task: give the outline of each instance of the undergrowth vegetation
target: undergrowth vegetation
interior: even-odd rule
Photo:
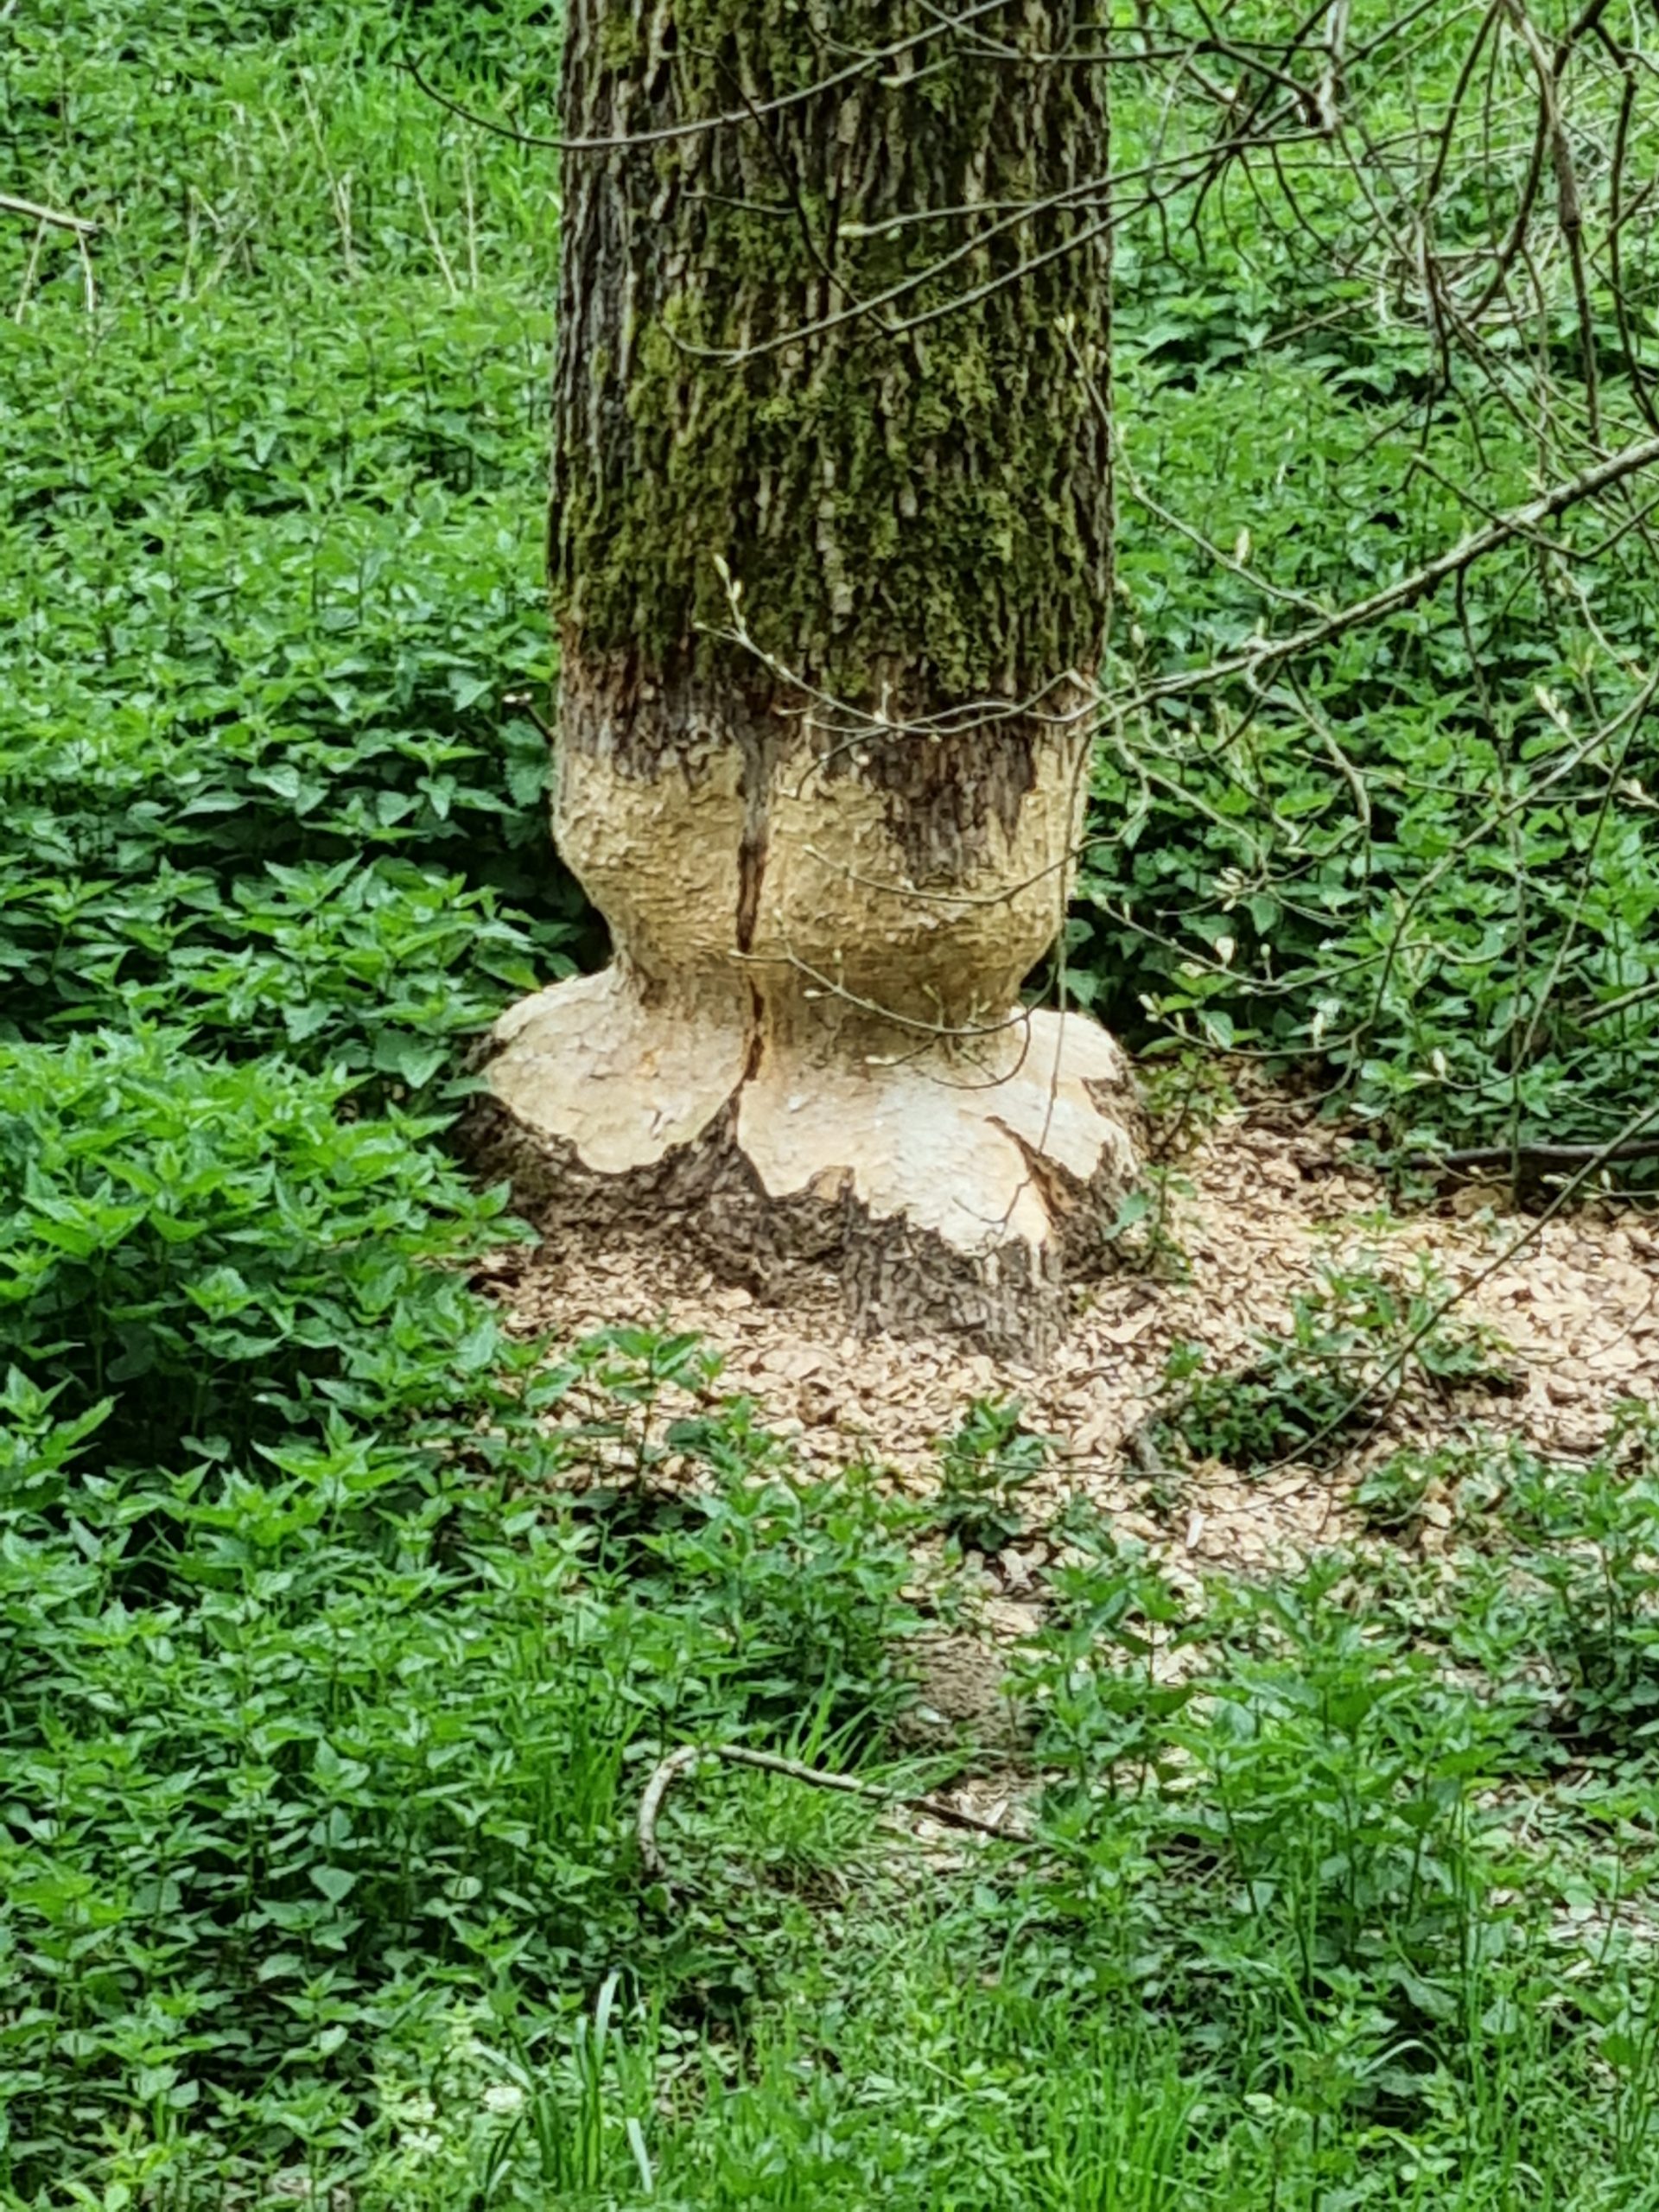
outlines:
[[[1325,1267],[1316,1287],[1294,1296],[1288,1329],[1259,1337],[1259,1357],[1242,1370],[1211,1370],[1203,1348],[1178,1342],[1166,1363],[1166,1404],[1149,1424],[1148,1443],[1257,1474],[1286,1461],[1323,1466],[1338,1463],[1350,1442],[1371,1430],[1406,1387],[1419,1382],[1443,1394],[1477,1386],[1502,1390],[1512,1382],[1491,1332],[1458,1318],[1447,1287],[1427,1266],[1419,1265],[1416,1281],[1402,1281],[1400,1269],[1353,1264]]]
[[[521,2206],[808,2207],[1622,2212],[1659,2204],[1652,1814],[1659,1783],[1659,1440],[1649,1409],[1621,1411],[1595,1464],[1563,1469],[1484,1442],[1389,1462],[1361,1497],[1379,1541],[1255,1585],[1179,1578],[1075,1515],[1015,1678],[1028,1836],[944,1845],[780,1775],[720,1769],[683,1785],[661,1822],[669,1879],[646,1878],[634,1828],[646,1776],[676,1744],[736,1741],[912,1795],[981,1756],[916,1730],[929,1637],[976,1601],[969,1555],[1007,1542],[1052,1446],[998,1400],[968,1408],[931,1504],[902,1502],[866,1467],[811,1483],[694,1341],[636,1325],[571,1348],[517,1340],[474,1270],[519,1230],[445,1150],[467,1038],[512,995],[594,950],[545,842],[542,734],[512,701],[550,675],[538,567],[557,172],[438,111],[395,66],[401,39],[435,41],[473,95],[545,123],[556,58],[551,10],[70,0],[50,17],[0,10],[0,182],[99,221],[89,246],[0,212],[0,2204],[187,2212],[308,2202],[353,2212]],[[1128,820],[1096,854],[1072,975],[1284,1046],[1324,1039],[1394,1134],[1489,1126],[1493,1105],[1584,1131],[1653,1080],[1649,1030],[1584,1041],[1586,998],[1645,979],[1653,855],[1642,807],[1585,857],[1588,798],[1446,865],[1468,791],[1548,736],[1529,705],[1502,742],[1468,737],[1443,642],[1344,664],[1379,758],[1435,770],[1378,828],[1370,876],[1311,830],[1295,902],[1257,879],[1237,750],[1176,744],[1162,781],[1105,760],[1102,804]],[[1126,417],[1135,451],[1214,494],[1207,530],[1305,546],[1304,586],[1369,552],[1308,476],[1264,502],[1286,424],[1359,439],[1386,349],[1332,395],[1323,359],[1255,340],[1238,266],[1174,274],[1125,260]],[[1462,1387],[1497,1356],[1432,1316],[1433,1286],[1334,1278],[1246,1379],[1192,1376],[1176,1423],[1192,1457],[1274,1458],[1331,1417],[1336,1384],[1399,1359]],[[1125,590],[1150,664],[1253,620],[1126,500]],[[1501,1054],[1516,852],[1533,900],[1527,945],[1577,991],[1515,1081]],[[1425,938],[1359,1026],[1326,970],[1375,947],[1407,884]],[[1253,771],[1281,836],[1327,808],[1325,770],[1269,731]],[[1567,692],[1526,599],[1482,611],[1489,657]],[[1274,947],[1270,1011],[1246,950]]]

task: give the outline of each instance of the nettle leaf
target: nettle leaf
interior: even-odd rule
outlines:
[[[423,1089],[451,1057],[451,1049],[447,1043],[432,1044],[404,1032],[384,1030],[376,1037],[373,1048],[373,1065],[383,1071],[397,1075],[413,1091]]]
[[[500,1354],[503,1340],[500,1329],[493,1320],[485,1319],[464,1333],[455,1342],[454,1357],[461,1373],[476,1374],[496,1360]]]
[[[219,1320],[243,1309],[254,1300],[254,1294],[236,1268],[221,1264],[187,1286],[187,1295],[213,1318]]]
[[[284,1004],[280,1010],[283,1026],[290,1042],[302,1045],[334,1025],[337,1020],[337,1008],[324,1000],[312,1004]]]

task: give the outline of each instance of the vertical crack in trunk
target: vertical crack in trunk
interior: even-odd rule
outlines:
[[[735,953],[745,960],[753,953],[766,867],[769,836],[769,797],[762,763],[752,756],[746,760],[744,784],[745,817],[737,857],[737,899],[734,920]],[[751,1030],[742,1081],[747,1085],[759,1074],[764,1057],[766,1007],[760,981],[752,969],[746,973]]]

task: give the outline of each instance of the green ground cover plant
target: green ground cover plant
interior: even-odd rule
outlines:
[[[1512,1386],[1501,1347],[1491,1331],[1458,1318],[1444,1281],[1427,1263],[1418,1266],[1414,1279],[1398,1268],[1361,1261],[1325,1266],[1315,1288],[1294,1295],[1287,1331],[1258,1335],[1259,1357],[1242,1369],[1212,1369],[1203,1346],[1175,1344],[1166,1363],[1165,1406],[1147,1425],[1151,1446],[1259,1473],[1288,1459],[1315,1465],[1336,1465],[1352,1440],[1370,1431],[1406,1388],[1419,1383],[1443,1395],[1459,1390],[1502,1390]]]
[[[308,2202],[360,2212],[881,2205],[930,2212],[1640,2212],[1655,2203],[1656,1446],[1650,1410],[1626,1408],[1590,1465],[1547,1465],[1482,1440],[1375,1478],[1376,1546],[1251,1583],[1180,1581],[1074,1515],[1037,1639],[1011,1660],[1031,1740],[1003,1750],[1033,1808],[1027,1838],[926,1849],[864,1803],[743,1769],[706,1772],[664,1815],[667,1880],[646,1878],[633,1827],[645,1777],[667,1746],[731,1740],[914,1792],[980,1756],[916,1748],[922,1635],[972,1610],[971,1580],[918,1571],[918,1548],[992,1548],[1017,1532],[1047,1443],[988,1400],[941,1446],[941,1502],[920,1510],[861,1468],[810,1482],[702,1347],[640,1317],[580,1346],[516,1341],[474,1270],[516,1227],[447,1148],[466,1039],[518,991],[596,950],[544,836],[545,745],[513,697],[549,678],[538,551],[557,171],[436,111],[395,64],[412,35],[478,102],[547,121],[558,29],[550,10],[77,0],[0,22],[0,181],[99,219],[90,251],[1,216],[0,804],[0,2202],[10,2212],[228,2212]],[[1453,827],[1466,795],[1555,725],[1472,737],[1442,639],[1345,652],[1325,702],[1400,788],[1366,868],[1328,811],[1338,783],[1272,719],[1220,752],[1168,717],[1162,783],[1109,750],[1073,981],[1287,1050],[1317,1042],[1391,1133],[1538,1122],[1595,1130],[1649,1078],[1652,1034],[1632,1013],[1611,1045],[1571,1025],[1648,974],[1649,817],[1637,804],[1596,835],[1587,785],[1522,823],[1532,951],[1572,980],[1517,1083],[1501,1047],[1515,1010],[1514,849]],[[1131,459],[1230,547],[1245,524],[1313,587],[1446,519],[1376,445],[1378,507],[1344,520],[1310,475],[1278,506],[1262,497],[1293,420],[1351,461],[1399,364],[1258,342],[1241,264],[1125,258],[1125,414]],[[1125,651],[1167,665],[1253,621],[1255,599],[1171,543],[1126,494]],[[1346,1282],[1308,1320],[1286,1385],[1398,1344],[1414,1291]],[[1494,655],[1569,696],[1525,602],[1481,610]],[[1454,1517],[1444,1552],[1416,1545],[1430,1492]],[[1423,942],[1387,952],[1399,899]]]

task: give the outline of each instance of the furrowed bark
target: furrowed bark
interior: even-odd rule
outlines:
[[[1014,67],[942,35],[873,73],[789,102],[846,60],[938,21],[916,0],[661,0],[652,9],[571,0],[565,62],[565,129],[580,138],[659,132],[748,108],[750,127],[700,130],[566,162],[550,564],[562,655],[556,830],[563,852],[613,929],[613,967],[529,1001],[499,1025],[486,1148],[544,1224],[655,1212],[763,1288],[782,1294],[798,1259],[838,1262],[855,1318],[870,1326],[954,1326],[996,1346],[1041,1344],[1058,1325],[1066,1273],[1098,1257],[1131,1163],[1126,1070],[1114,1046],[1081,1016],[1020,1015],[1020,986],[1058,927],[1087,778],[1081,719],[1109,599],[1112,514],[1106,391],[1110,341],[1104,72]],[[1004,42],[1050,50],[1070,34],[1063,0],[1012,0],[989,23]],[[749,645],[732,640],[727,576],[739,590]]]

